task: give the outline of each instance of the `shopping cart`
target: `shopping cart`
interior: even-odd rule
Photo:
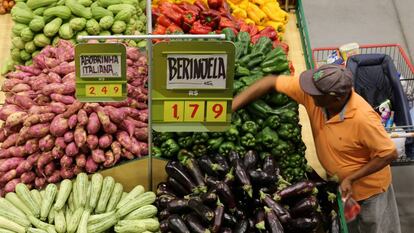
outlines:
[[[385,54],[390,56],[400,76],[400,80],[403,90],[407,97],[409,102],[409,107],[411,110],[414,106],[414,67],[402,47],[398,44],[371,44],[369,45],[360,45],[359,52],[361,54]],[[315,68],[327,63],[328,57],[335,51],[340,54],[338,47],[325,47],[319,48],[312,49],[312,61]],[[391,138],[410,138],[411,141],[414,136],[414,125],[407,125],[405,126],[399,126],[385,129],[389,132]],[[406,165],[414,163],[414,157],[412,156],[402,155],[393,165]]]

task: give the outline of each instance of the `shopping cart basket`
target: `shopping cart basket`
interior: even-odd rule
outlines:
[[[400,80],[401,84],[409,102],[409,109],[413,108],[414,104],[414,68],[405,52],[399,44],[373,44],[371,45],[360,45],[359,54],[385,54],[390,56],[400,76]],[[312,49],[312,56],[313,64],[315,68],[327,63],[328,57],[335,51],[339,54],[339,47],[325,47],[323,48],[318,48]],[[392,138],[411,138],[408,140],[413,140],[414,134],[414,127],[411,125],[404,125],[391,128],[386,128]],[[410,164],[414,163],[414,157],[411,155],[401,157],[395,164],[397,165]]]

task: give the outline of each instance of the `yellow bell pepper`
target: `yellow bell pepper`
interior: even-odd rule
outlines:
[[[244,0],[229,0],[228,3],[231,4],[229,3],[238,4]]]
[[[240,19],[246,19],[247,17],[247,12],[245,10],[238,7],[234,9],[232,13],[233,16]]]
[[[261,25],[265,22],[266,18],[266,14],[256,5],[252,3],[250,3],[247,9],[247,13],[248,17],[254,21],[257,25]]]
[[[246,24],[254,24],[255,26],[255,22],[249,18],[245,18],[244,20]]]
[[[285,11],[281,10],[278,4],[271,3],[267,3],[261,7],[261,9],[271,20],[280,22],[287,23],[287,18],[288,14]]]
[[[251,3],[250,4],[249,0],[243,0],[237,5],[239,8],[243,8],[241,9],[247,10],[248,8]]]
[[[262,30],[266,27],[264,26],[258,25],[257,27],[260,32]]]
[[[264,24],[267,26],[270,26],[274,28],[277,32],[282,32],[284,29],[284,24],[280,22],[272,21],[268,21]]]

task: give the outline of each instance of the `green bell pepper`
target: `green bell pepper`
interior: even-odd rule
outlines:
[[[247,86],[250,86],[251,85],[260,79],[261,79],[264,77],[260,74],[254,74],[256,75],[246,76],[245,76],[239,79],[242,82]]]
[[[270,38],[266,37],[262,36],[264,37],[260,37],[259,39],[253,47],[252,49],[252,53],[260,53],[265,54],[269,53],[272,49],[273,45],[272,46],[272,41]]]
[[[214,138],[222,137],[224,134],[224,132],[211,132],[210,134],[209,132],[209,137]]]
[[[253,121],[247,121],[245,122],[244,122],[242,126],[242,130],[246,133],[250,133],[254,135],[256,134],[259,128],[257,124]]]
[[[264,146],[268,148],[272,148],[277,146],[278,140],[278,134],[270,128],[269,127],[265,127],[257,136],[257,140]]]
[[[299,118],[297,113],[296,112],[289,109],[285,109],[279,116],[280,118],[280,122],[284,123],[288,123],[297,124],[299,122]]]
[[[245,109],[241,109],[237,111],[237,112],[242,120],[242,122],[248,121],[252,119],[251,118],[250,116]]]
[[[208,150],[212,151],[216,151],[220,146],[223,143],[224,139],[223,137],[218,137],[220,138],[213,138],[209,139],[207,145],[208,143]]]
[[[204,144],[208,141],[209,137],[208,133],[206,132],[197,132],[195,133],[194,133],[192,137],[193,139],[193,143],[196,144]]]
[[[176,143],[174,139],[167,139],[161,146],[161,150],[163,157],[165,157],[169,158],[173,157],[177,154],[180,149],[179,145]]]
[[[273,74],[277,74],[282,72],[290,68],[288,62],[284,62],[282,63],[277,63],[272,66],[268,67],[261,68],[263,69],[261,70],[265,73]]]
[[[207,154],[208,150],[207,152],[207,146],[199,144],[197,144],[192,147],[193,154],[194,152],[195,156],[200,157]]]
[[[282,56],[282,55],[286,57],[286,55],[282,48],[281,47],[277,47],[273,49],[273,50],[266,54],[266,56],[264,60],[265,61],[271,60],[276,57],[281,56]]]
[[[264,120],[260,118],[256,120],[256,124],[260,127],[258,128],[263,128],[264,122]]]
[[[195,155],[191,152],[185,149],[181,149],[178,153],[177,157],[179,161],[183,164],[185,164],[186,160],[189,158],[195,158]]]
[[[154,145],[151,149],[151,155],[154,157],[162,157],[162,152],[160,148],[155,146]]]
[[[245,44],[246,43],[242,42],[239,41],[234,43],[235,47],[235,60],[237,64],[239,59],[240,58],[244,55],[245,48]]]
[[[262,63],[263,60],[265,56],[264,55],[260,55],[262,56],[255,57],[252,59],[247,63],[247,67],[250,68],[250,69],[255,67]]]
[[[233,95],[236,95],[244,86],[245,88],[245,84],[242,81],[236,80],[234,80],[233,83]]]
[[[170,139],[174,138],[174,133],[172,132],[159,132],[158,135],[158,139],[163,142],[168,140],[169,139]]]
[[[289,123],[284,123],[286,124],[281,124],[277,132],[278,135],[283,139],[288,140],[294,137],[295,135],[295,130],[294,132],[295,127],[294,125]]]
[[[264,122],[264,126],[266,127],[270,127],[270,128],[275,130],[279,127],[280,123],[280,119],[278,115],[271,115],[271,116],[267,118]]]
[[[239,133],[238,129],[234,126],[233,125],[225,132],[225,136],[227,140],[232,141],[237,141],[239,137]]]
[[[221,144],[219,148],[219,153],[224,156],[227,156],[230,152],[231,151],[235,150],[235,146],[233,142],[225,142]]]
[[[246,66],[250,63],[249,62],[257,58],[263,59],[263,53],[251,53],[249,54],[248,54],[239,59],[239,63],[244,66]]]
[[[263,61],[260,65],[261,68],[264,68],[273,67],[277,65],[284,64],[284,63],[288,64],[288,61],[286,56],[284,55],[282,55],[269,60]],[[281,71],[285,70],[284,68],[283,70],[279,70]]]
[[[256,144],[256,139],[254,135],[250,133],[247,133],[241,137],[241,142],[242,146],[247,147],[254,147]]]
[[[236,147],[235,145],[234,151],[235,151],[241,155],[244,155],[246,153],[246,149],[242,146],[238,145]]]
[[[239,77],[242,76],[246,76],[250,75],[250,70],[247,68],[239,65],[238,64],[235,72],[235,76]]]
[[[282,93],[276,92],[278,93],[271,94],[267,100],[267,102],[272,104],[276,106],[282,106],[288,103],[289,101],[289,97],[286,95]]]
[[[231,116],[231,124],[235,126],[236,127],[241,127],[242,125],[242,120],[239,114],[237,113],[239,112],[233,112]]]
[[[193,140],[192,136],[186,136],[178,138],[177,142],[180,147],[183,148],[190,148],[193,144]]]
[[[235,40],[239,42],[243,42],[249,44],[250,44],[251,40],[251,38],[248,32],[239,32],[237,36],[237,40]]]
[[[233,43],[236,39],[236,36],[234,32],[231,28],[225,28],[220,32],[223,34],[225,34],[225,37],[227,41],[233,41]]]

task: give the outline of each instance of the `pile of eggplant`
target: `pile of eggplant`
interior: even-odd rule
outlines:
[[[332,193],[325,190],[326,182],[320,181],[303,180],[292,184],[288,182],[282,177],[280,169],[273,156],[265,154],[262,158],[254,151],[250,150],[243,154],[233,151],[224,156],[218,153],[198,157],[188,151],[179,151],[182,155],[179,161],[169,161],[165,168],[169,178],[158,185],[156,192],[157,196],[156,204],[159,209],[159,216],[161,232],[190,233],[226,233],[269,232],[274,233],[287,232],[299,232],[303,233],[312,232],[322,228],[324,232],[338,233],[339,230],[335,205],[336,196]],[[334,192],[338,185],[334,184],[331,191]],[[324,189],[322,194],[317,192]],[[320,203],[324,203],[322,209]]]

